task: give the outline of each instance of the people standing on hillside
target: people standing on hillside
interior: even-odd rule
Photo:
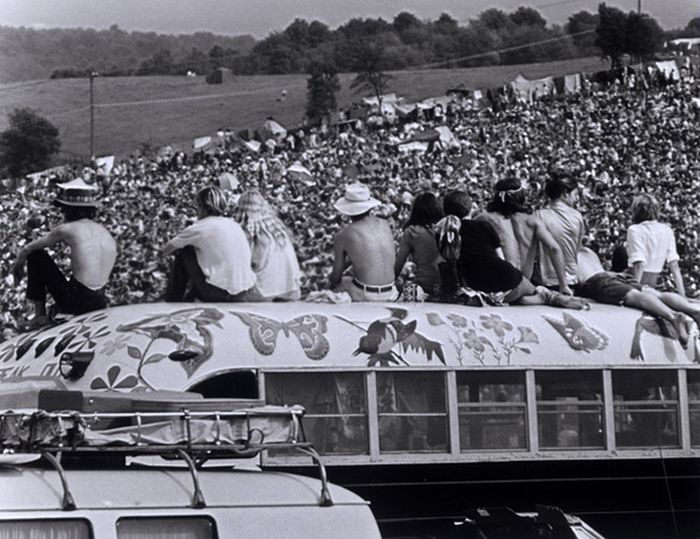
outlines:
[[[654,287],[659,287],[659,277],[666,263],[668,263],[677,292],[685,297],[685,288],[683,279],[679,266],[679,256],[677,252],[674,232],[668,224],[662,223],[657,220],[659,211],[657,201],[649,194],[640,194],[633,199],[631,210],[631,219],[633,224],[628,228],[626,246],[629,268],[635,279],[642,283]]]
[[[573,178],[566,176],[558,176],[549,180],[545,186],[545,191],[549,201],[547,205],[535,213],[535,217],[539,220],[554,239],[560,248],[564,263],[566,284],[570,287],[576,285],[577,255],[582,245],[585,229],[583,216],[575,207],[578,200],[578,184]],[[539,269],[535,278],[536,282],[550,288],[559,286],[559,276],[551,258],[547,256],[544,244],[540,243],[538,251]]]
[[[515,267],[504,259],[499,235],[488,221],[470,219],[471,207],[471,199],[465,191],[452,191],[444,198],[444,211],[447,216],[455,216],[461,220],[459,235],[460,244],[458,266],[462,278],[469,288],[485,293],[493,304],[549,305],[566,308],[583,309],[588,306],[585,301],[540,287],[536,287]]]
[[[334,206],[340,213],[350,218],[351,222],[340,230],[333,239],[334,255],[332,270],[329,277],[329,283],[332,288],[348,293],[353,301],[392,301],[397,299],[399,294],[394,282],[395,255],[393,234],[387,220],[371,215],[371,210],[381,204],[379,200],[372,197],[368,187],[361,183],[354,183],[347,186],[343,197],[338,200]],[[352,266],[352,276],[343,276],[344,271]]]
[[[27,279],[27,300],[33,305],[34,315],[26,327],[39,327],[50,323],[46,308],[47,292],[53,297],[57,312],[77,315],[107,307],[105,288],[115,263],[117,251],[116,242],[106,228],[94,220],[99,204],[96,198],[97,187],[88,185],[81,178],[59,185],[60,192],[54,202],[62,211],[65,222],[55,227],[46,235],[24,246],[19,252],[12,271],[17,282],[22,278],[26,262]],[[45,249],[60,243],[66,244],[70,251],[70,266],[71,276],[67,278]]]
[[[298,300],[300,296],[301,271],[294,248],[290,232],[264,197],[256,190],[243,192],[238,201],[234,215],[247,237],[252,253],[252,267],[256,276],[256,283],[248,296],[248,301]]]
[[[251,267],[251,252],[246,236],[238,223],[225,215],[228,203],[224,192],[214,185],[201,189],[196,196],[196,201],[198,220],[186,228],[168,242],[163,251],[164,255],[175,255],[164,299],[169,302],[200,300],[206,302],[228,302],[245,301],[249,290],[255,285],[255,274]]]
[[[433,193],[426,192],[417,195],[411,208],[410,215],[406,223],[400,240],[396,257],[394,272],[396,277],[400,275],[409,256],[415,265],[415,281],[427,295],[432,295],[440,281],[438,266],[440,256],[434,234],[433,227],[443,216],[443,211],[440,203]]]
[[[545,256],[549,259],[557,277],[559,292],[569,295],[573,293],[567,281],[564,259],[561,248],[542,221],[533,214],[528,213],[526,190],[518,178],[511,177],[496,182],[494,196],[487,206],[487,211],[476,216],[476,220],[485,220],[492,224],[498,233],[503,245],[504,258],[520,270],[526,278],[532,279],[538,245],[542,246]]]

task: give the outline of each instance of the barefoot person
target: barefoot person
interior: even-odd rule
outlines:
[[[370,210],[381,203],[371,196],[367,185],[355,183],[347,186],[344,196],[333,205],[340,213],[349,217],[352,221],[339,231],[334,238],[334,259],[329,281],[331,288],[348,293],[353,301],[392,301],[398,299],[398,292],[394,284],[394,273],[395,259],[393,234],[387,221],[370,214]],[[352,265],[352,277],[344,277],[343,272]]]
[[[623,305],[645,311],[660,317],[671,323],[677,331],[679,340],[684,347],[688,342],[688,331],[686,315],[690,316],[700,327],[700,305],[691,303],[682,295],[671,292],[660,292],[647,285],[643,285],[632,276],[625,273],[616,273],[605,271],[596,253],[590,249],[583,247],[579,252],[577,273],[580,284],[578,288],[578,294],[602,303],[617,305]]]
[[[55,227],[46,235],[28,244],[20,250],[12,270],[15,280],[21,279],[26,265],[27,277],[27,299],[33,305],[35,316],[28,323],[28,327],[39,327],[50,322],[46,309],[47,291],[55,302],[57,313],[80,314],[106,307],[105,287],[115,262],[117,249],[115,240],[103,226],[94,221],[98,205],[96,198],[97,188],[86,184],[81,178],[59,185],[60,192],[54,203],[62,210],[65,222]],[[66,277],[45,249],[60,243],[66,244],[70,251],[70,277]]]

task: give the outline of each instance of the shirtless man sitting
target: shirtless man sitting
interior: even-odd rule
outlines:
[[[342,214],[350,217],[351,223],[342,228],[334,237],[334,257],[332,270],[329,279],[331,288],[348,293],[353,301],[395,301],[398,297],[398,291],[394,284],[394,272],[395,254],[393,234],[386,220],[370,215],[370,210],[381,203],[372,197],[367,186],[359,182],[347,186],[344,196],[335,203],[334,207]],[[343,277],[343,271],[352,265],[352,277]]]
[[[65,222],[57,226],[44,236],[26,245],[19,251],[12,272],[17,282],[22,278],[26,262],[27,276],[27,300],[34,305],[35,316],[27,324],[28,328],[40,327],[49,323],[46,307],[46,292],[50,293],[54,300],[58,312],[77,315],[106,307],[105,287],[115,262],[117,250],[115,240],[103,226],[94,221],[98,205],[95,196],[97,188],[87,185],[81,178],[59,185],[61,192],[54,202],[63,212]],[[71,277],[67,278],[44,249],[62,242],[70,248],[70,261]]]

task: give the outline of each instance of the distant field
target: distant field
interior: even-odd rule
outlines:
[[[282,125],[293,126],[299,124],[303,116],[306,98],[306,75],[287,75],[283,76],[242,76],[225,85],[207,85],[202,78],[170,77],[95,78],[95,104],[111,106],[95,109],[95,146],[97,155],[116,154],[123,155],[138,148],[143,142],[158,146],[169,144],[190,145],[193,138],[212,134],[219,128],[243,129],[259,127],[267,116],[274,116]],[[37,110],[52,121],[60,130],[63,151],[72,154],[89,155],[89,84],[87,79],[65,79],[18,83],[0,84],[0,129],[7,127],[7,113],[17,107],[29,107]],[[595,57],[550,63],[461,69],[420,70],[395,72],[388,91],[395,92],[410,101],[441,95],[449,88],[461,83],[469,88],[482,89],[498,86],[511,81],[520,73],[529,78],[580,72],[591,72],[604,69],[608,66]],[[343,108],[361,97],[348,88],[353,75],[340,76],[342,89],[338,96],[339,105]],[[277,101],[283,88],[288,91],[285,102]],[[165,100],[188,98],[188,100],[171,102]],[[146,104],[133,104],[145,100],[153,101]]]

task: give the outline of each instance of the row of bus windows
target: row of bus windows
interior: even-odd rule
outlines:
[[[137,517],[133,518],[120,518],[116,524],[116,535],[118,539],[167,539],[178,538],[199,539],[216,539],[218,535],[214,521],[209,517]],[[4,538],[55,539],[90,539],[94,537],[91,527],[87,520],[81,519],[38,519],[28,520],[0,521],[0,537]]]
[[[307,411],[304,422],[307,436],[322,454],[368,454],[368,408],[365,372],[305,373],[265,373],[266,401],[272,404],[294,403],[303,405]],[[449,424],[445,372],[377,371],[375,376],[379,447],[381,452],[449,452]],[[528,450],[528,422],[525,372],[519,371],[456,372],[456,387],[460,450]],[[602,371],[535,371],[536,418],[539,446],[543,449],[579,448],[604,449],[606,442]],[[678,372],[669,370],[612,371],[612,381],[615,445],[620,448],[661,447],[679,447]],[[691,444],[700,446],[700,371],[688,371],[688,394],[690,406]]]

